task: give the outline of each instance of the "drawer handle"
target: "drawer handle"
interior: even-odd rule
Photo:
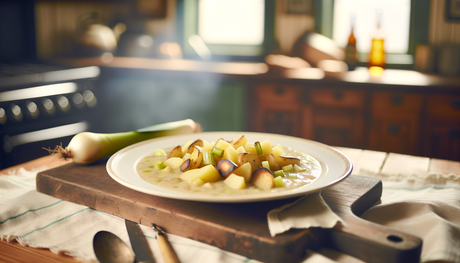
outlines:
[[[389,125],[387,129],[388,133],[392,134],[396,134],[399,133],[401,129],[399,125]]]
[[[282,87],[276,87],[275,89],[275,93],[279,95],[281,95],[285,93],[285,89]]]
[[[393,95],[390,99],[391,104],[397,106],[397,105],[401,105],[404,101],[404,98],[402,96],[398,95]]]
[[[451,104],[452,108],[458,110],[456,109],[460,109],[460,99],[452,99]]]
[[[278,122],[283,120],[284,118],[284,113],[282,112],[275,112],[274,115],[275,118]]]
[[[449,136],[454,139],[459,138],[460,136],[460,130],[458,129],[453,128],[453,130],[452,128],[449,132]]]
[[[337,100],[341,100],[344,96],[343,92],[339,91],[335,91],[333,94],[333,98]]]

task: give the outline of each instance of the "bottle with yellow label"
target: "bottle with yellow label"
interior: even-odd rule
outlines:
[[[373,36],[372,41],[371,49],[369,54],[368,67],[371,72],[381,72],[385,69],[386,61],[385,56],[386,56],[385,52],[384,43],[384,33],[381,28],[381,12],[379,9],[377,12],[377,26]]]

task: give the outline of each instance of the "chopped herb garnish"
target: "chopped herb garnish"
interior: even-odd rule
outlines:
[[[164,169],[166,167],[163,161],[156,161],[155,164],[155,169],[160,170]]]
[[[222,148],[215,146],[214,146],[212,150],[212,154],[213,152],[216,156],[221,157],[223,156],[224,150]]]
[[[263,150],[259,141],[256,141],[254,144],[257,154],[258,155],[263,155]]]
[[[273,173],[275,178],[278,177],[284,177],[284,175],[285,175],[283,170],[279,170],[277,171],[276,171]]]
[[[158,149],[156,150],[154,155],[157,156],[165,156],[166,154],[166,152],[162,149]]]

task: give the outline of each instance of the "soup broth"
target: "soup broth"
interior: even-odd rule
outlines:
[[[254,195],[266,193],[287,191],[313,183],[322,174],[322,167],[318,160],[305,152],[290,148],[284,147],[285,155],[295,157],[300,159],[301,172],[291,172],[282,178],[284,183],[284,187],[276,187],[264,190],[259,188],[248,182],[246,188],[242,189],[234,189],[225,183],[223,177],[221,181],[213,182],[198,186],[183,180],[180,177],[182,173],[179,169],[174,169],[166,172],[155,168],[156,161],[165,161],[168,156],[156,156],[154,152],[142,158],[137,164],[136,170],[138,175],[145,181],[159,187],[174,191],[213,196],[232,195]],[[170,152],[173,147],[169,149],[164,149],[166,153]]]

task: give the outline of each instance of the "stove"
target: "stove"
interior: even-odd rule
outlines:
[[[0,63],[0,138],[1,142],[0,155],[0,169],[2,169],[49,154],[46,148],[53,148],[61,143],[64,147],[76,133],[89,130],[91,121],[97,118],[98,103],[95,91],[96,82],[100,74],[100,69],[94,66],[73,68],[41,63]]]

